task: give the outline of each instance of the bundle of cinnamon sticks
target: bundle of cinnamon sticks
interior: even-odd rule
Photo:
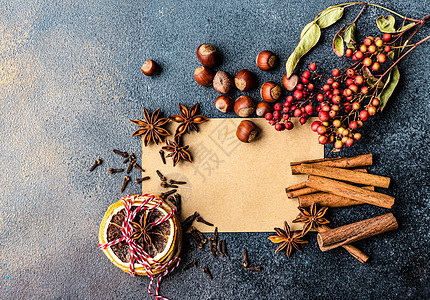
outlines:
[[[328,158],[290,163],[292,174],[308,174],[308,180],[286,188],[288,198],[298,197],[300,207],[309,207],[314,203],[320,206],[333,207],[343,207],[366,203],[386,208],[392,208],[395,198],[375,191],[375,187],[388,188],[390,183],[390,178],[371,174],[361,167],[373,165],[373,154],[367,154],[354,157],[348,157]],[[384,215],[332,229],[327,226],[316,227],[318,234],[317,238],[320,249],[324,252],[341,246],[353,256],[365,264],[369,257],[350,243],[398,228],[397,219],[390,213]]]

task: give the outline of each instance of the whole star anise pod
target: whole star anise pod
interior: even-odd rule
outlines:
[[[200,124],[204,122],[208,121],[208,118],[202,115],[196,115],[199,107],[198,103],[192,106],[190,110],[189,110],[183,105],[179,103],[179,108],[181,115],[174,115],[169,118],[180,124],[176,131],[175,136],[181,135],[186,132],[190,133],[193,130],[198,131],[196,124]]]
[[[173,161],[173,166],[176,166],[181,159],[187,161],[192,162],[192,160],[191,156],[188,151],[187,151],[189,147],[188,145],[184,146],[181,146],[180,136],[175,136],[175,140],[174,141],[170,140],[166,141],[167,145],[162,147],[162,149],[167,151],[170,152],[167,156],[168,157],[172,157]]]
[[[141,128],[134,132],[132,136],[144,135],[144,142],[145,148],[151,141],[157,144],[162,142],[162,136],[169,136],[170,132],[163,128],[162,126],[166,124],[169,120],[168,118],[159,118],[160,109],[158,109],[150,116],[146,108],[143,108],[144,116],[144,120],[129,120],[133,123],[136,124],[141,127]]]
[[[299,215],[297,216],[295,220],[293,220],[293,223],[305,223],[302,232],[303,237],[309,230],[310,230],[321,225],[330,223],[327,219],[323,218],[323,217],[326,212],[328,208],[329,207],[321,207],[317,212],[317,207],[314,201],[309,209],[309,212],[306,208],[298,207],[300,211]]]
[[[268,238],[274,243],[281,243],[281,245],[275,250],[275,254],[276,253],[286,248],[286,253],[287,257],[290,257],[293,247],[299,251],[299,253],[303,251],[299,248],[298,244],[303,244],[308,242],[304,240],[301,240],[302,235],[301,233],[297,231],[291,232],[288,224],[285,220],[284,225],[284,231],[280,228],[274,228],[274,229],[278,235],[276,236],[269,236]]]

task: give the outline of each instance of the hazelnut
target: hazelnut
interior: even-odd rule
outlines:
[[[235,84],[238,89],[242,91],[247,91],[252,89],[255,87],[256,83],[255,77],[251,71],[247,69],[243,69],[236,74],[235,79]]]
[[[218,97],[215,102],[215,107],[220,111],[224,113],[228,112],[232,110],[234,106],[234,101],[231,97],[224,95],[222,95]]]
[[[276,64],[277,60],[276,56],[270,51],[266,50],[259,53],[256,59],[256,63],[259,68],[264,71],[270,70],[274,68]]]
[[[246,95],[243,95],[236,100],[234,106],[234,110],[236,114],[240,117],[247,117],[252,114],[253,114],[255,110],[255,106],[254,102],[252,98]]]
[[[251,142],[258,136],[259,132],[257,126],[251,121],[247,120],[243,120],[238,126],[236,131],[236,135],[239,140],[245,143],[247,143]]]
[[[214,72],[210,69],[209,68],[204,66],[199,66],[201,67],[196,68],[194,73],[194,77],[197,83],[203,86],[208,86],[212,84],[214,77]]]
[[[147,76],[152,76],[156,74],[158,72],[159,68],[158,64],[155,61],[151,60],[146,60],[143,64],[141,68],[142,72]]]
[[[299,80],[299,78],[298,76],[294,74],[289,78],[288,78],[286,74],[283,77],[283,84],[286,90],[291,91],[293,91],[297,85]]]
[[[214,66],[216,63],[216,47],[210,44],[201,44],[197,49],[196,54],[198,59],[202,64],[202,65],[210,67]]]
[[[256,115],[259,117],[266,117],[264,116],[268,113],[272,113],[273,111],[271,105],[266,102],[263,101],[257,104],[256,112]]]
[[[281,88],[279,85],[272,81],[267,81],[269,82],[266,82],[261,86],[260,93],[262,99],[267,102],[273,102],[277,101],[280,97],[282,92]]]
[[[225,94],[230,92],[234,86],[233,79],[230,75],[230,74],[224,71],[218,71],[215,76],[213,80],[213,86],[216,91],[222,94]]]

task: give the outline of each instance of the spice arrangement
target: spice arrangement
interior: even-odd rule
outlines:
[[[391,213],[333,229],[329,228],[326,224],[330,223],[324,216],[329,207],[340,207],[356,205],[366,203],[386,208],[392,208],[395,198],[375,191],[374,187],[388,188],[391,178],[370,174],[364,169],[354,169],[354,168],[372,165],[373,161],[373,154],[369,154],[349,158],[344,157],[320,159],[290,163],[292,174],[309,174],[308,179],[301,183],[286,188],[287,196],[291,198],[299,197],[299,214],[293,223],[304,223],[302,231],[290,232],[290,228],[285,221],[284,229],[274,228],[278,236],[269,236],[270,240],[275,243],[282,243],[275,252],[286,248],[288,258],[293,247],[301,251],[297,244],[306,242],[301,239],[313,228],[319,232],[317,239],[321,250],[326,251],[342,246],[352,255],[360,261],[364,263],[368,260],[368,256],[350,244],[356,241],[392,230],[397,229],[398,225],[396,219]]]

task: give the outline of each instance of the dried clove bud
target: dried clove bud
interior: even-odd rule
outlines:
[[[192,268],[197,267],[198,267],[198,265],[196,261],[195,260],[185,266],[183,269],[183,271],[185,271]]]
[[[218,240],[216,253],[219,255],[222,255],[222,240]]]
[[[145,176],[147,177],[138,178],[134,181],[137,183],[142,183],[142,182],[150,179],[150,177],[149,176]]]
[[[243,269],[249,271],[249,270],[253,271],[251,270],[256,271],[261,271],[262,269],[262,267],[260,266],[256,266],[252,267],[247,267]]]
[[[114,149],[113,151],[114,153],[123,157],[126,158],[129,156],[127,152],[125,152],[118,150]]]
[[[129,163],[128,167],[126,171],[127,174],[129,174],[133,168],[134,161],[131,160]]]
[[[91,167],[89,171],[91,172],[94,171],[97,166],[101,165],[103,161],[101,160],[103,159],[96,159],[94,163]]]
[[[109,168],[108,171],[108,173],[112,174],[122,172],[125,170],[123,169],[119,169]]]
[[[160,185],[161,187],[166,188],[178,188],[178,187],[177,185],[169,184],[165,181],[162,181]]]
[[[186,184],[186,182],[184,181],[178,181],[171,179],[169,180],[169,184],[178,184],[179,185]]]
[[[121,189],[121,191],[122,193],[125,189],[128,183],[131,179],[129,176],[125,176],[124,179]]]
[[[181,213],[181,198],[180,194],[177,193],[173,196],[175,197],[176,207],[176,212],[179,216]]]
[[[166,181],[167,180],[165,176],[158,170],[156,170],[156,172],[159,177],[161,181]]]
[[[192,235],[193,233],[198,236],[202,243],[205,244],[207,243],[207,239],[203,234],[203,233],[198,230],[198,229],[193,226],[190,227],[190,228]]]
[[[247,250],[245,249],[243,249],[243,261],[242,263],[245,268],[248,267],[249,264]]]
[[[160,150],[159,153],[161,157],[161,159],[164,165],[165,163],[166,165],[165,153],[164,155],[164,150]]]
[[[136,159],[136,157],[134,153],[131,153],[130,156],[129,156],[122,162],[125,163],[132,161],[135,161]]]
[[[133,164],[133,167],[141,172],[145,172],[145,170],[140,167],[142,166],[138,165],[135,161]]]
[[[210,280],[213,280],[213,277],[211,273],[207,267],[203,267],[205,268],[202,268],[202,271],[207,275]]]
[[[221,250],[222,254],[222,256],[228,257],[228,254],[226,246],[226,241],[224,240],[222,240]]]
[[[160,197],[163,199],[164,199],[173,194],[176,193],[177,190],[175,189],[171,190],[166,192],[160,193]]]
[[[210,251],[213,256],[216,257],[217,248],[218,240],[218,229],[219,228],[215,227],[214,233],[212,237],[210,239]]]
[[[205,220],[200,216],[198,217],[197,217],[196,221],[207,225],[210,226],[214,226],[212,223],[208,222]]]
[[[182,229],[185,233],[192,224],[195,219],[199,216],[198,212],[194,212],[194,214],[186,218],[182,223]]]

